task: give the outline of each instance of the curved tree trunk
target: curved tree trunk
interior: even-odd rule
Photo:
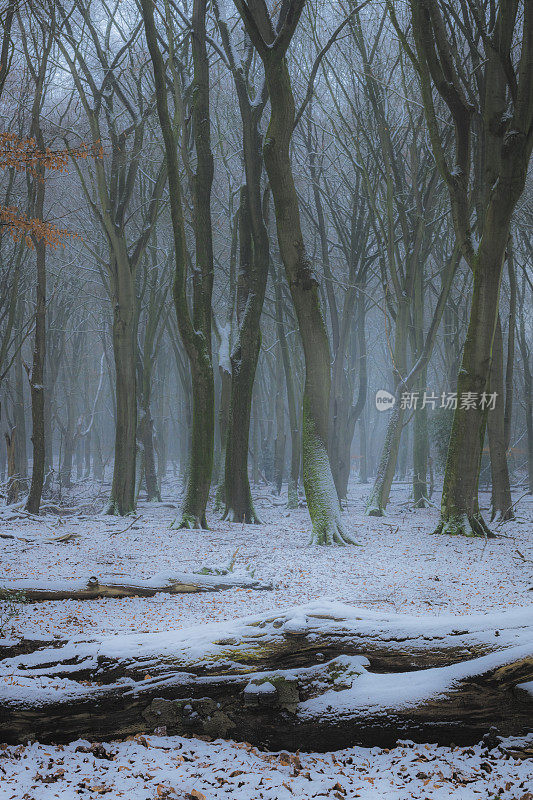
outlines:
[[[264,159],[274,201],[279,246],[296,313],[304,351],[306,370],[303,403],[302,447],[304,488],[313,527],[312,542],[316,544],[354,543],[345,531],[341,520],[340,509],[328,455],[329,401],[331,379],[329,342],[319,299],[319,281],[306,254],[301,227],[298,199],[295,187],[289,150],[295,116],[294,101],[289,74],[284,56],[261,48],[260,54],[263,60],[271,104],[271,115],[263,147]],[[268,36],[274,37],[271,29]]]

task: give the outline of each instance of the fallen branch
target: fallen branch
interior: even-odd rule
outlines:
[[[472,617],[413,617],[373,613],[333,603],[315,603],[274,614],[156,634],[115,636],[97,641],[71,641],[62,646],[0,661],[0,737],[9,742],[69,740],[81,736],[100,740],[146,732],[165,726],[169,734],[191,734],[235,738],[274,748],[330,750],[355,744],[388,746],[399,738],[457,744],[477,741],[494,725],[504,735],[522,735],[531,726],[533,669],[532,618],[530,609]]]
[[[142,518],[142,515],[137,515],[126,528],[116,531],[111,532],[110,536],[114,536],[123,533],[127,531],[137,522]]]
[[[138,596],[143,597],[151,597],[158,593],[178,594],[182,593],[213,592],[234,588],[244,588],[254,590],[270,590],[273,586],[245,575],[230,574],[226,575],[185,573],[160,573],[147,580],[124,576],[93,576],[74,579],[47,579],[39,583],[32,579],[23,579],[0,581],[2,587],[9,590],[23,590],[27,601],[66,600],[70,599],[81,600],[101,598],[118,598]]]

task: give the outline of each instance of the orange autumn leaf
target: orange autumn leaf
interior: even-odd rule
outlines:
[[[90,145],[83,143],[77,147],[54,150],[47,148],[43,151],[39,149],[34,138],[21,138],[12,133],[0,132],[0,168],[13,168],[18,171],[28,171],[34,174],[38,165],[52,171],[67,172],[67,166],[70,158],[78,159],[99,158],[103,158],[103,149],[100,141]]]
[[[44,241],[49,248],[55,249],[59,246],[64,247],[63,238],[81,238],[78,234],[59,228],[52,223],[42,220],[29,218],[14,207],[8,207],[0,206],[0,226],[5,228],[16,243],[24,240],[29,249],[33,249],[35,241]]]

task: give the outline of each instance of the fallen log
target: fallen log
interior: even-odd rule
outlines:
[[[63,741],[79,737],[102,740],[162,729],[171,734],[192,734],[239,739],[275,749],[330,750],[355,744],[389,746],[399,738],[461,744],[476,742],[494,725],[505,735],[523,735],[531,724],[533,709],[533,646],[531,609],[521,609],[493,615],[462,617],[413,617],[375,613],[323,601],[259,617],[156,634],[115,636],[95,641],[78,640],[0,661],[0,739],[13,743],[35,738],[42,741]]]
[[[215,592],[235,588],[242,588],[254,590],[272,590],[272,585],[249,576],[230,573],[225,575],[213,574],[179,573],[160,573],[148,579],[141,579],[124,576],[96,576],[68,579],[47,579],[40,582],[33,579],[0,580],[0,586],[8,590],[23,591],[27,601],[34,602],[56,600],[83,600],[100,598],[151,597],[158,593],[178,594],[182,593]]]

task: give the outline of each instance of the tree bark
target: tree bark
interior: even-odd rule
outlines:
[[[7,491],[6,504],[9,505],[16,503],[18,500],[20,488],[19,477],[17,473],[16,462],[16,427],[9,432],[6,431],[4,435],[5,436],[7,457]]]
[[[469,536],[486,535],[490,532],[479,510],[478,497],[478,485],[487,414],[479,403],[473,408],[464,409],[459,401],[454,415],[447,456],[441,506],[441,518],[436,533],[460,534]],[[499,292],[503,258],[508,231],[497,225],[492,236],[481,243],[478,265],[474,271],[474,285],[470,318],[457,385],[458,399],[470,391],[478,399],[489,392],[489,377],[495,328],[498,316]]]

